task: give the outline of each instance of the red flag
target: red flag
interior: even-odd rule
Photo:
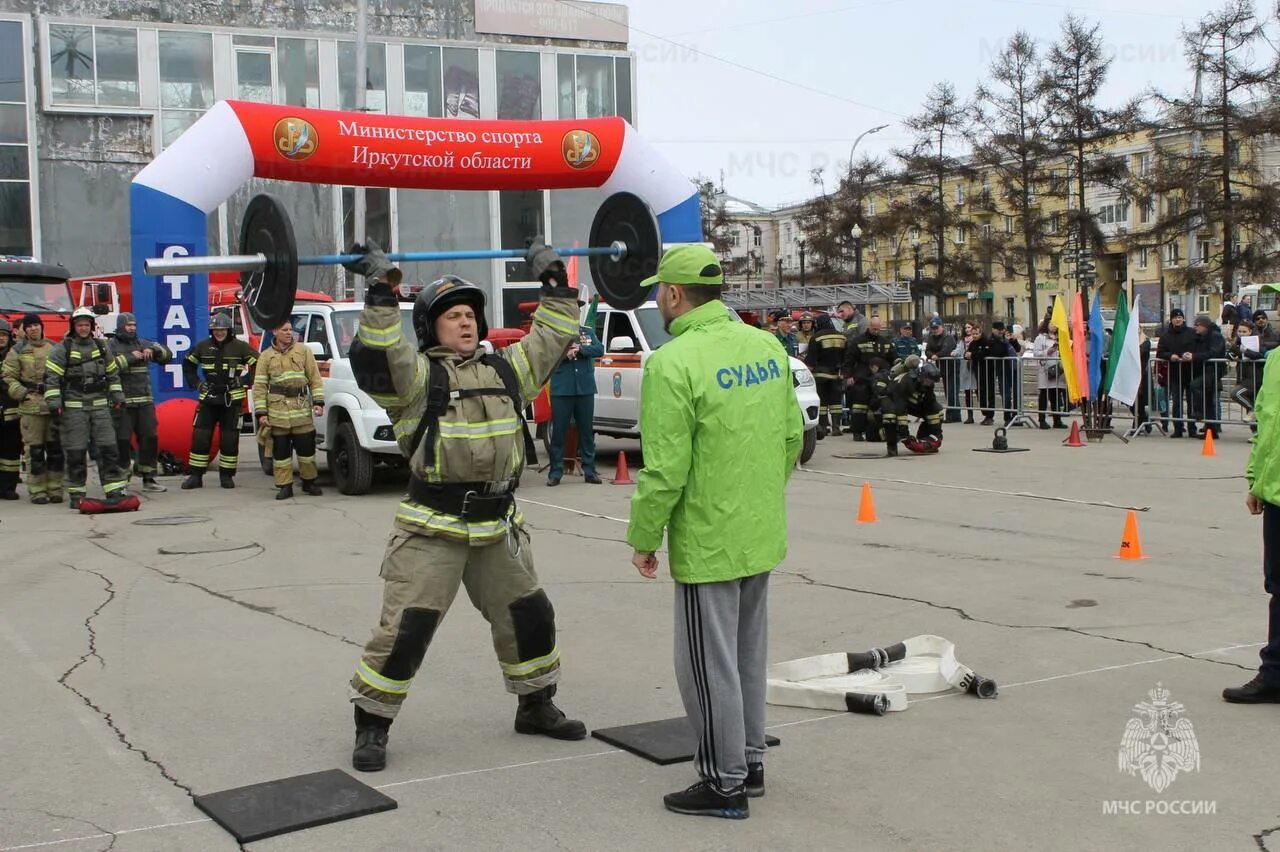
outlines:
[[[1087,355],[1086,350],[1084,312],[1083,307],[1082,294],[1077,291],[1072,302],[1070,321],[1072,344],[1072,355],[1075,365],[1075,375],[1080,378],[1080,384],[1082,395],[1087,397],[1089,392]]]

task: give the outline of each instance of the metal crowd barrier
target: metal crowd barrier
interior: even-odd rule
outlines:
[[[1139,398],[1132,435],[1150,435],[1156,429],[1165,434],[1185,434],[1199,427],[1220,429],[1223,425],[1254,426],[1253,402],[1262,380],[1263,361],[1227,358],[1197,363],[1159,360],[1153,357],[1147,365]]]

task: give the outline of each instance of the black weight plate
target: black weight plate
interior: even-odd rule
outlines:
[[[290,317],[296,297],[298,274],[296,241],[288,215],[282,203],[272,195],[260,194],[253,197],[247,207],[241,225],[240,254],[264,254],[268,265],[260,272],[241,272],[242,296],[252,318],[264,329],[274,329]]]
[[[661,254],[661,241],[656,221],[647,204],[633,193],[621,192],[608,197],[595,214],[589,236],[589,246],[606,247],[619,240],[627,246],[626,258],[619,259],[605,256],[590,256],[592,279],[602,299],[615,309],[626,310],[637,308],[649,298],[649,289],[641,285],[645,279],[655,274]]]

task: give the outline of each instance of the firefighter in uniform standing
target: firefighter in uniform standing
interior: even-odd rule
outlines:
[[[245,342],[231,335],[232,321],[226,314],[218,313],[210,316],[210,336],[193,347],[183,365],[185,382],[189,388],[198,390],[198,405],[193,424],[191,447],[188,464],[189,474],[180,487],[185,490],[202,487],[204,474],[208,467],[214,426],[220,425],[219,470],[221,488],[235,488],[234,478],[238,463],[239,425],[246,389],[253,384],[253,369],[258,357]],[[203,372],[203,381],[199,380],[198,370]]]
[[[840,372],[845,357],[846,339],[844,334],[836,330],[830,316],[821,313],[816,319],[814,332],[805,355],[805,361],[813,373],[820,401],[817,438],[822,440],[827,434],[840,435],[843,412],[843,389]]]
[[[72,333],[59,345],[54,346],[47,359],[45,399],[50,411],[60,416],[60,435],[66,459],[67,491],[72,509],[78,509],[86,493],[87,473],[87,455],[90,443],[94,445],[99,476],[108,504],[114,504],[127,496],[127,478],[120,468],[112,411],[123,407],[125,399],[120,379],[119,363],[103,341],[94,337],[95,317],[90,309],[81,307],[72,312]]]
[[[889,382],[882,404],[883,429],[889,456],[897,456],[897,444],[901,442],[913,452],[923,454],[936,453],[942,444],[942,409],[936,398],[934,387],[941,374],[937,366],[928,362],[921,364],[919,355],[911,355],[893,369],[897,374]],[[914,439],[909,434],[909,419],[913,416],[922,419]]]
[[[10,395],[7,382],[0,381],[0,500],[15,500],[19,499],[16,489],[19,475],[22,447],[19,409],[20,397]],[[0,364],[4,361],[13,346],[13,332],[10,323],[0,316]]]
[[[853,345],[846,348],[844,373],[849,391],[852,433],[855,441],[876,440],[869,427],[868,414],[873,392],[872,377],[879,363],[890,364],[894,359],[891,341],[881,333],[882,324],[880,317],[871,317],[865,333],[855,339]]]
[[[62,503],[64,458],[59,436],[59,424],[46,403],[44,396],[47,358],[55,345],[44,336],[42,319],[36,314],[26,314],[22,320],[23,339],[9,351],[4,362],[3,377],[11,399],[19,400],[20,433],[29,455],[28,493],[33,504]]]
[[[293,453],[297,453],[303,492],[318,497],[323,493],[316,483],[317,471],[315,462],[316,432],[312,416],[321,416],[324,411],[323,381],[314,355],[306,345],[295,341],[292,323],[287,320],[274,330],[272,344],[262,355],[257,365],[253,389],[256,422],[260,428],[269,426],[271,431],[274,481],[278,489],[276,500],[293,498]]]
[[[587,735],[584,723],[566,718],[553,702],[560,671],[553,608],[534,571],[529,537],[512,495],[526,461],[522,414],[525,401],[535,397],[580,331],[575,290],[568,287],[564,265],[554,251],[536,242],[526,259],[544,288],[528,336],[491,356],[478,349],[487,332],[484,291],[453,275],[436,281],[417,296],[413,311],[417,349],[401,335],[401,309],[391,290],[402,275],[376,246],[351,250],[364,256],[347,267],[371,281],[350,359],[358,384],[388,413],[411,472],[408,493],[399,506],[380,572],[385,582],[382,614],[351,681],[356,730],[353,767],[366,772],[385,768],[388,729],[401,706],[432,639],[461,583],[491,626],[493,643],[508,691],[518,696],[515,731],[577,741]]]
[[[158,445],[157,418],[151,387],[150,364],[167,364],[172,358],[172,352],[160,343],[138,338],[136,317],[132,313],[123,312],[118,316],[116,332],[110,342],[110,350],[118,359],[121,369],[121,382],[125,397],[124,406],[115,411],[114,425],[120,465],[128,479],[132,461],[132,438],[138,437],[137,465],[132,467],[142,479],[144,492],[163,492],[168,489],[156,482]]]

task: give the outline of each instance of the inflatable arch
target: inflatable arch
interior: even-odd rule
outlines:
[[[146,258],[207,254],[207,216],[252,177],[315,183],[438,190],[523,190],[600,188],[605,194],[627,190],[644,200],[653,211],[664,243],[701,241],[702,237],[698,195],[691,183],[621,118],[549,121],[458,120],[344,112],[224,100],[213,107],[136,176],[131,187],[131,257],[134,303],[140,334],[163,342],[176,353],[174,362],[154,372],[156,402],[189,396],[182,383],[181,362],[189,348],[205,335],[209,307],[205,275],[146,276],[143,265]]]

